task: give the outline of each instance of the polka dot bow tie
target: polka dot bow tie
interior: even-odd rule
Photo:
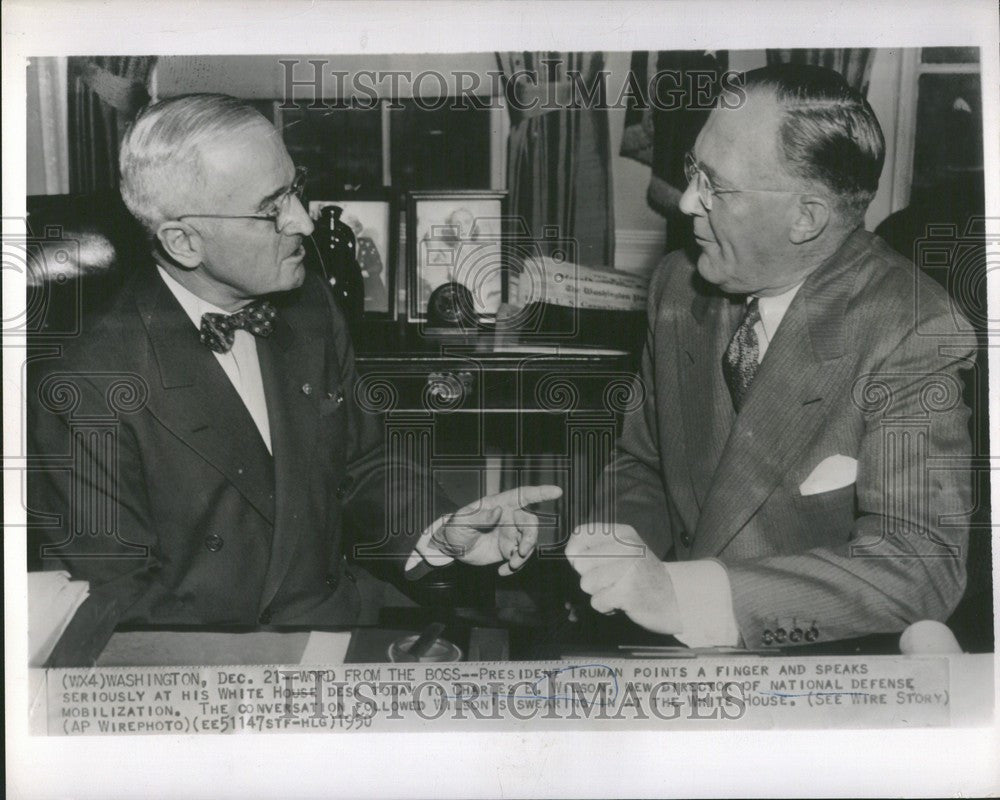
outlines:
[[[232,348],[236,331],[242,329],[256,336],[265,338],[271,335],[277,314],[273,305],[267,300],[259,300],[230,315],[214,313],[205,313],[202,317],[200,331],[200,339],[203,344],[216,353],[226,353]]]

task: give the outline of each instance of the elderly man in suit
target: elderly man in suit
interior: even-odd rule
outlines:
[[[161,101],[141,113],[123,142],[120,159],[123,200],[149,233],[155,252],[149,264],[138,264],[126,289],[58,357],[37,360],[30,367],[29,434],[39,469],[29,477],[29,508],[45,516],[37,526],[43,564],[91,582],[90,592],[50,664],[92,662],[116,625],[343,625],[372,620],[388,586],[370,573],[412,578],[455,557],[474,565],[500,564],[501,575],[518,568],[534,548],[537,520],[521,506],[559,495],[557,487],[527,487],[491,497],[458,511],[423,469],[385,450],[382,423],[357,387],[353,353],[344,320],[323,280],[307,275],[302,262],[313,225],[300,199],[305,175],[295,168],[276,130],[257,112],[236,99],[219,95],[193,95]]]
[[[883,134],[868,103],[831,70],[788,65],[748,72],[741,107],[714,109],[687,159],[688,184],[680,208],[692,218],[699,253],[672,252],[653,275],[649,296],[647,341],[640,374],[645,403],[627,417],[590,523],[575,530],[565,550],[596,610],[622,611],[638,624],[693,645],[783,646],[898,631],[920,619],[945,619],[963,595],[970,492],[968,410],[962,403],[958,370],[972,366],[972,348],[944,291],[863,228],[864,213],[876,190],[884,158]]]

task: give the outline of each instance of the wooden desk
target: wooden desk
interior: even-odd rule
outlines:
[[[603,467],[619,431],[623,413],[641,400],[634,386],[636,357],[623,350],[536,342],[503,336],[428,338],[396,328],[385,328],[357,337],[358,403],[362,407],[385,415],[386,447],[391,458],[394,451],[420,462],[460,505],[523,483],[553,483],[563,488],[565,497],[538,510],[559,520],[540,532],[540,545],[554,544],[581,520],[571,519],[566,510],[589,508],[593,478]],[[494,579],[482,571],[472,574],[455,569],[455,575],[439,575],[420,601],[446,605],[503,606],[511,597],[497,596]],[[563,576],[552,576],[536,566],[503,585],[523,598],[560,583]]]

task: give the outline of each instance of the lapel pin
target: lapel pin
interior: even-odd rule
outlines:
[[[306,383],[302,385],[301,390],[303,394],[308,395],[312,394],[312,387],[310,383]]]

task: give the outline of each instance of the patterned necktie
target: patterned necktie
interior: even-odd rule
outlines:
[[[747,303],[744,317],[728,346],[723,359],[723,373],[737,413],[740,411],[746,394],[750,387],[759,366],[759,345],[755,327],[761,318],[758,306],[758,300],[755,296]]]
[[[236,331],[241,329],[259,337],[268,337],[272,332],[277,313],[273,305],[268,300],[256,300],[234,314],[205,313],[202,317],[200,331],[200,339],[203,344],[216,353],[226,353],[232,348]]]

